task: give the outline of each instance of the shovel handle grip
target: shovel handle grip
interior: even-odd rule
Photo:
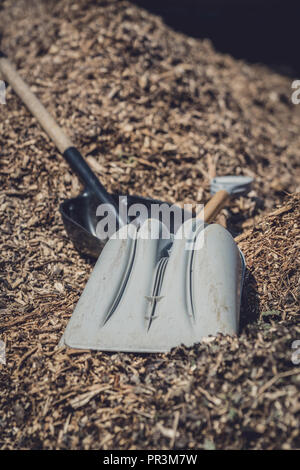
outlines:
[[[21,99],[40,124],[47,134],[53,141],[58,149],[63,154],[68,147],[73,147],[71,140],[67,137],[46,109],[30,89],[20,76],[17,71],[7,58],[3,57],[0,57],[0,71],[3,78],[5,80],[10,84],[16,93]]]
[[[203,219],[205,223],[209,223],[213,221],[216,216],[222,209],[225,205],[230,195],[226,190],[220,190],[213,196],[205,206],[203,210],[199,211],[200,212],[196,215],[196,219],[197,218]]]

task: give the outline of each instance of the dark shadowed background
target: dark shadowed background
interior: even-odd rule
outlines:
[[[273,68],[280,73],[293,76],[300,75],[300,62],[298,49],[299,41],[300,2],[295,0],[184,0],[134,0],[135,3],[153,13],[160,15],[169,26],[188,35],[198,38],[210,38],[216,50],[229,54],[238,59],[244,59],[250,62],[261,62]]]

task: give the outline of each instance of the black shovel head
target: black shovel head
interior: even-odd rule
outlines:
[[[108,240],[108,238],[100,238],[97,234],[97,227],[102,217],[96,215],[97,209],[101,202],[92,191],[86,190],[77,197],[66,200],[60,205],[60,210],[65,228],[76,249],[82,254],[97,259]],[[157,200],[145,198],[138,196],[126,195],[127,211],[135,204],[142,204],[148,211],[147,217],[157,218],[162,222],[163,214],[163,210],[153,211],[153,206],[163,208],[172,207],[173,211],[170,212],[169,232],[174,235],[182,223],[192,217],[192,213],[172,204]],[[116,203],[119,204],[119,194],[111,195]],[[133,222],[136,217],[129,217],[129,221]]]

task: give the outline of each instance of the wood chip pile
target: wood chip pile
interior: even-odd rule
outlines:
[[[270,317],[284,320],[292,318],[299,313],[300,291],[300,279],[299,275],[300,265],[300,193],[296,193],[285,200],[284,204],[266,216],[252,229],[245,232],[237,238],[240,248],[246,253],[248,271],[243,303],[244,315],[246,319],[258,317]]]
[[[238,338],[216,337],[192,348],[178,348],[171,353],[146,356],[73,351],[57,348],[57,344],[92,269],[93,261],[82,258],[74,249],[63,228],[58,209],[62,199],[79,193],[80,185],[54,147],[8,86],[5,104],[0,106],[1,191],[0,196],[1,263],[0,340],[6,344],[6,365],[0,365],[0,448],[168,449],[173,448],[300,448],[299,423],[300,404],[299,399],[300,370],[292,343],[300,338],[298,321],[299,287],[297,257],[299,253],[299,195],[284,196],[299,189],[300,121],[299,108],[291,103],[291,81],[260,66],[251,66],[214,51],[209,41],[198,41],[172,31],[158,18],[127,2],[101,1],[54,2],[5,0],[0,7],[1,48],[17,66],[21,74],[71,137],[109,190],[155,197],[174,202],[205,202],[209,196],[209,179],[216,174],[247,174],[255,177],[255,185],[249,196],[239,199],[222,215],[239,239],[249,269],[243,299],[243,331]]]

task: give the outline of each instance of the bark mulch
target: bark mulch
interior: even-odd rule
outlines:
[[[180,202],[205,202],[209,196],[209,179],[216,174],[247,174],[255,177],[254,189],[247,197],[239,198],[219,219],[233,231],[245,255],[248,268],[243,297],[241,334],[237,337],[208,338],[193,348],[178,348],[166,355],[109,354],[58,348],[57,344],[92,269],[93,261],[79,256],[65,234],[58,210],[60,200],[79,193],[80,185],[49,140],[8,86],[7,105],[1,105],[0,123],[1,179],[0,203],[1,259],[0,338],[6,344],[6,365],[0,365],[0,448],[87,449],[229,448],[284,449],[300,447],[299,424],[299,393],[300,377],[299,356],[294,341],[300,340],[299,314],[299,193],[300,121],[299,108],[291,103],[291,81],[260,66],[250,65],[214,51],[209,41],[194,40],[171,30],[158,18],[127,2],[102,1],[50,2],[4,0],[0,8],[1,48],[16,64],[22,75],[82,151],[97,174],[110,191],[128,192]]]

